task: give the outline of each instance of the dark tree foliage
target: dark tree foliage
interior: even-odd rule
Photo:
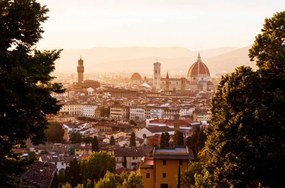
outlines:
[[[110,141],[110,145],[115,145],[115,141],[114,136],[111,136]]]
[[[164,144],[165,134],[163,132],[160,137],[160,148],[164,148]]]
[[[202,182],[207,184],[207,186],[226,187],[285,187],[284,177],[285,157],[285,74],[285,12],[280,12],[275,14],[272,18],[266,19],[262,33],[257,36],[249,54],[251,60],[256,60],[258,68],[256,72],[247,67],[240,67],[233,73],[226,76],[222,79],[215,95],[212,100],[212,110],[211,127],[207,133],[208,137],[205,147],[206,155],[206,159],[202,166],[206,167],[202,170]]]
[[[130,120],[129,123],[131,125],[136,126],[137,124],[134,120]]]
[[[110,108],[102,107],[100,109],[100,116],[103,117],[109,117],[110,113]]]
[[[192,136],[187,138],[187,146],[192,149],[194,156],[196,157],[199,152],[203,147],[204,149],[206,139],[207,139],[205,132],[205,130],[201,129],[199,128],[201,127],[198,127],[194,128]]]
[[[84,143],[88,144],[92,143],[93,139],[92,137],[88,136],[89,137],[84,137],[83,140]]]
[[[64,130],[60,124],[55,122],[56,123],[49,123],[51,124],[47,126],[49,127],[45,130],[45,136],[47,137],[47,141],[49,142],[56,143],[61,143],[63,142]]]
[[[160,139],[160,148],[168,148],[169,146],[169,144],[170,136],[168,132],[164,132],[166,133],[162,133]]]
[[[80,143],[84,140],[83,139],[82,136],[80,132],[72,132],[70,135],[69,141],[71,141],[69,142],[73,144]]]
[[[130,147],[134,146],[135,148],[136,144],[136,137],[134,132],[131,133],[130,142],[130,146],[129,144]]]
[[[66,181],[70,183],[73,186],[71,187],[76,187],[77,185],[82,183],[83,180],[82,177],[81,173],[80,162],[75,158],[70,161],[68,170],[66,172],[66,177],[67,177]]]
[[[174,146],[180,146],[184,145],[184,138],[183,133],[179,131],[175,131],[174,136]]]
[[[68,151],[69,155],[75,155],[75,149],[74,145],[70,145],[69,150]]]
[[[200,174],[202,173],[203,167],[201,162],[197,161],[191,161],[189,164],[187,169],[186,169],[181,177],[181,182],[183,186],[182,186],[183,188],[195,187],[195,182],[198,180],[195,180],[195,175]],[[203,187],[202,185],[201,187]]]
[[[92,150],[93,152],[97,152],[100,151],[98,141],[97,136],[94,136],[94,137],[91,143],[92,145]]]
[[[45,139],[44,131],[48,124],[46,118],[46,114],[55,114],[60,108],[57,100],[50,95],[53,92],[59,93],[63,91],[61,84],[51,82],[53,78],[50,74],[55,68],[53,63],[60,56],[60,50],[48,51],[42,51],[35,50],[35,45],[39,40],[43,31],[41,25],[47,18],[46,14],[49,10],[44,6],[42,6],[34,0],[24,0],[20,1],[8,0],[1,0],[0,4],[0,89],[1,93],[0,102],[0,186],[7,187],[17,184],[15,177],[20,173],[23,165],[23,161],[17,154],[12,151],[12,147],[19,144],[24,146],[24,141],[29,138],[34,144],[43,143]]]

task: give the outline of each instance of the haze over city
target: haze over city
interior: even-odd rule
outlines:
[[[147,0],[127,0],[113,1],[93,0],[75,1],[60,0],[62,1],[48,1],[44,2],[50,10],[48,14],[49,18],[43,25],[44,33],[42,38],[36,47],[42,49],[64,49],[60,58],[56,62],[56,72],[75,73],[75,67],[80,56],[84,59],[87,73],[104,72],[126,72],[130,73],[138,71],[147,74],[152,72],[152,63],[158,61],[162,62],[164,71],[171,70],[170,74],[186,74],[185,70],[196,60],[198,52],[201,52],[202,58],[209,67],[213,74],[233,71],[235,67],[242,65],[256,66],[248,61],[248,48],[252,45],[255,35],[259,33],[265,18],[271,16],[276,12],[285,8],[285,4],[281,0],[273,1],[227,1],[223,0],[211,1],[196,1],[180,0],[176,1],[162,0],[151,1]]]
[[[258,32],[259,34],[265,18],[271,17],[275,12],[284,10],[285,6],[284,1],[280,0],[271,1],[267,0],[254,0],[250,1],[242,0],[238,1],[230,0],[217,0],[213,1],[205,0],[132,0],[86,0],[82,1],[72,0],[68,0],[54,1],[51,0],[42,2],[51,10],[48,14],[49,18],[43,25],[45,32],[42,39],[37,46],[40,48],[82,48],[105,47],[143,46],[150,47],[174,47],[172,46],[184,47],[193,50],[200,50],[212,48],[227,47],[244,47],[252,44],[255,36]]]

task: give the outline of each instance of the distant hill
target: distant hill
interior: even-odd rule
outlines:
[[[226,73],[234,71],[235,68],[243,65],[253,67],[251,68],[256,69],[256,67],[255,62],[251,62],[248,56],[250,46],[249,46],[242,48],[226,53],[213,57],[209,58],[205,58],[205,62],[212,73]]]
[[[76,73],[77,61],[81,56],[84,61],[85,71],[86,73],[105,72],[125,72],[127,73],[138,72],[143,75],[152,73],[153,64],[156,60],[162,63],[162,75],[166,74],[167,70],[171,75],[176,74],[181,74],[186,76],[188,70],[192,63],[196,61],[198,53],[197,51],[192,51],[186,48],[176,47],[163,47],[159,48],[149,47],[133,47],[111,48],[99,47],[101,48],[81,49],[67,49],[62,52],[61,57],[56,63],[56,72]],[[252,65],[255,63],[250,63],[247,55],[249,47],[242,48],[224,47],[225,48],[209,49],[200,51],[202,59],[209,68],[211,73],[212,74],[232,71],[236,67],[242,65]]]

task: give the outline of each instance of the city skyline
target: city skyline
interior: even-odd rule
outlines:
[[[255,36],[260,32],[265,18],[269,18],[275,13],[285,8],[285,4],[281,0],[273,1],[264,0],[260,1],[228,1],[222,0],[210,1],[204,0],[200,1],[177,0],[179,1],[161,0],[152,1],[148,0],[140,1],[122,0],[118,1],[110,0],[98,0],[94,1],[90,0],[80,1],[71,0],[51,1],[42,2],[43,5],[47,5],[50,11],[48,14],[49,18],[43,25],[44,35],[36,47],[45,49],[56,48],[62,48],[67,49],[74,48],[111,47],[134,46],[149,46],[153,47],[176,46],[184,47],[189,49],[198,50],[222,47],[241,47],[252,45]]]

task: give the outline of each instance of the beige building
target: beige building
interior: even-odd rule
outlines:
[[[182,175],[182,174],[187,168],[190,160],[194,158],[191,150],[187,148],[182,148],[160,149],[154,149],[153,153],[153,157],[148,157],[142,158],[140,165],[139,170],[142,176],[143,184],[144,182],[144,187],[153,188],[176,188],[178,183],[178,174]]]
[[[62,106],[59,112],[60,114],[74,116],[81,116],[82,114],[82,106],[81,104],[73,103],[67,103],[63,105]]]
[[[127,120],[129,116],[129,109],[127,107],[119,106],[114,106],[110,107],[110,117],[111,119],[120,120]]]
[[[130,113],[129,118],[130,120],[139,121],[145,121],[145,108],[143,107],[130,107]]]

